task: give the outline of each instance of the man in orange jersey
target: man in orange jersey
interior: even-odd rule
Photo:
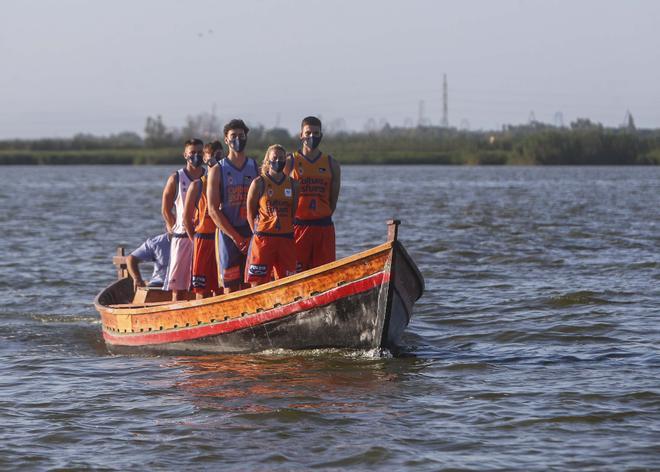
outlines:
[[[184,225],[189,238],[193,241],[192,272],[192,290],[197,299],[205,298],[221,292],[218,281],[218,275],[215,254],[215,224],[209,215],[206,194],[207,176],[205,175],[191,183],[186,196],[184,211]],[[222,157],[222,143],[216,140],[204,146],[204,162],[209,168],[213,168]]]
[[[253,286],[260,285],[273,279],[277,279],[295,274],[296,270],[295,244],[293,237],[293,221],[298,195],[298,185],[292,178],[283,172],[286,161],[286,150],[280,145],[276,144],[269,147],[265,155],[261,170],[261,175],[254,179],[248,191],[247,204],[248,221],[253,233],[249,249],[246,268],[245,281]]]
[[[322,128],[321,121],[312,115],[303,119],[301,125],[301,149],[288,156],[285,172],[298,182],[300,194],[294,220],[294,234],[298,264],[298,271],[304,271],[331,262],[335,260],[335,232],[332,216],[335,210],[339,194],[341,177],[339,164],[329,155],[322,152],[318,147],[322,138]]]
[[[183,212],[186,194],[191,183],[204,175],[205,171],[202,166],[203,160],[203,142],[198,139],[190,139],[185,142],[183,157],[186,161],[186,166],[171,175],[166,182],[162,197],[162,214],[166,224],[167,231],[172,237],[169,263],[163,289],[172,291],[174,301],[188,298],[191,280],[192,252],[192,242],[188,239],[183,222]]]
[[[228,148],[228,155],[209,171],[207,190],[209,214],[217,226],[216,237],[217,264],[226,294],[243,288],[243,278],[249,241],[252,235],[247,219],[246,203],[248,190],[253,180],[260,173],[255,160],[247,157],[245,151],[249,129],[241,119],[233,119],[224,126],[224,138]]]

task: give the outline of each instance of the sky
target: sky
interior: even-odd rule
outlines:
[[[223,122],[237,116],[254,126],[297,128],[303,116],[319,115],[327,128],[358,130],[386,122],[393,126],[439,125],[442,118],[444,73],[448,82],[448,117],[450,126],[473,129],[497,129],[506,124],[526,124],[531,115],[540,122],[568,124],[578,118],[587,118],[611,126],[620,126],[629,110],[639,128],[660,128],[660,2],[653,0],[404,0],[43,0],[1,0],[0,5],[0,139],[72,136],[78,132],[105,135],[126,131],[143,132],[146,117],[160,115],[167,126],[181,127],[187,117],[214,110]]]

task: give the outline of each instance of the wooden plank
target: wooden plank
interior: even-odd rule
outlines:
[[[398,236],[398,228],[401,222],[401,221],[396,219],[392,219],[387,221],[388,233],[388,242],[393,242],[397,240]]]
[[[117,248],[116,254],[113,258],[113,263],[117,268],[117,276],[119,280],[128,276],[127,261],[126,263],[127,256],[125,256],[125,248],[121,246]]]

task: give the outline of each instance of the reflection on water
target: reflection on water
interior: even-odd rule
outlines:
[[[166,368],[177,367],[182,369],[183,378],[175,383],[176,387],[190,397],[198,408],[243,413],[257,413],[280,412],[284,409],[333,414],[344,413],[368,413],[369,406],[364,400],[364,396],[374,392],[382,392],[389,382],[396,381],[398,374],[389,370],[386,362],[378,358],[370,358],[374,353],[359,353],[360,358],[353,353],[334,350],[299,352],[292,355],[270,354],[248,356],[202,357],[176,358],[165,364]],[[344,399],[329,401],[327,397]]]

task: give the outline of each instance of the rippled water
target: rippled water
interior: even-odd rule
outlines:
[[[558,168],[346,167],[336,222],[339,256],[347,255],[385,241],[385,220],[393,216],[404,220],[399,235],[426,278],[427,291],[418,304],[398,358],[375,352],[276,352],[239,356],[175,357],[115,357],[106,353],[92,299],[115,276],[110,257],[119,243],[131,248],[162,229],[159,212],[161,186],[172,169],[164,167],[2,167],[0,193],[1,248],[0,287],[0,469],[51,468],[265,470],[335,469],[494,470],[660,470],[660,168]]]

